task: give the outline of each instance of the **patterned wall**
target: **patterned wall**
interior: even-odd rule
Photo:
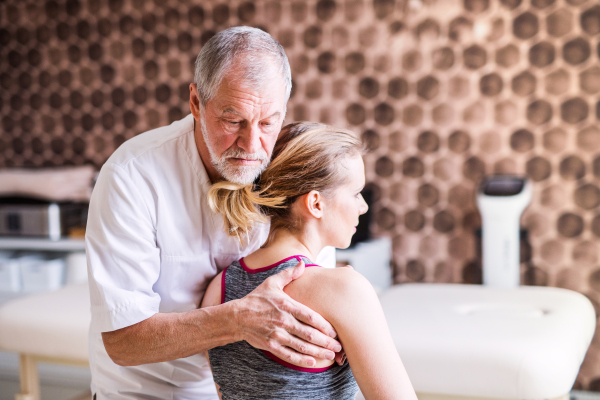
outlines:
[[[393,237],[395,282],[481,282],[481,268],[477,258],[475,230],[481,222],[473,200],[475,187],[485,173],[525,173],[534,183],[534,198],[522,221],[529,234],[523,245],[523,279],[525,283],[563,287],[583,292],[600,308],[600,267],[598,241],[600,237],[600,5],[594,0],[362,0],[249,1],[111,0],[15,1],[0,2],[0,167],[34,167],[91,163],[99,167],[119,144],[136,134],[187,115],[188,84],[192,78],[192,63],[201,47],[216,31],[238,24],[256,25],[270,32],[287,49],[295,82],[287,120],[317,120],[359,131],[371,150],[366,159],[368,180],[376,196],[374,233]],[[576,388],[600,391],[600,330],[579,374]]]

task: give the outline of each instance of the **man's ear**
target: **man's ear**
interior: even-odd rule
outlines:
[[[196,85],[195,83],[190,83],[189,88],[190,92],[190,96],[189,103],[191,112],[193,115],[194,119],[198,120],[198,122],[201,117],[200,112],[200,101]]]
[[[314,190],[303,196],[304,197],[303,201],[305,208],[313,217],[318,219],[322,218],[324,209],[324,199],[320,192]]]

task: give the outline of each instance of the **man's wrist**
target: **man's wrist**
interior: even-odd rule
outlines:
[[[242,300],[240,299],[236,299],[223,304],[225,306],[227,306],[227,320],[229,325],[229,329],[233,336],[233,342],[241,341],[244,340],[243,328],[244,328],[243,324],[240,320],[240,312]]]
[[[196,310],[198,312],[205,313],[205,318],[209,319],[203,324],[197,326],[205,332],[208,327],[212,333],[213,341],[211,348],[228,344],[243,340],[242,330],[238,320],[238,300],[235,300],[215,306]],[[205,325],[207,321],[209,325]]]

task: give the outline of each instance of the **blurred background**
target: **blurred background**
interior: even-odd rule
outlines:
[[[188,115],[188,86],[193,78],[193,61],[204,43],[218,31],[234,25],[252,25],[267,31],[284,46],[292,67],[293,87],[286,121],[312,120],[349,128],[361,134],[369,149],[366,160],[368,188],[373,195],[371,234],[393,239],[393,282],[436,282],[481,283],[481,265],[477,231],[481,222],[474,200],[475,188],[485,174],[502,173],[526,175],[534,182],[533,201],[522,218],[522,283],[568,288],[585,294],[598,310],[600,299],[600,210],[600,6],[596,0],[318,0],[296,1],[86,0],[48,1],[0,1],[0,169],[92,165],[97,171],[120,144],[138,134]],[[574,388],[600,392],[600,332],[596,335]]]

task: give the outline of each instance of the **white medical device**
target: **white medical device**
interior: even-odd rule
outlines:
[[[530,202],[532,195],[531,185],[526,179],[514,176],[498,176],[487,177],[480,186],[477,196],[477,202],[482,219],[483,284],[488,286],[510,288],[519,286],[520,282],[520,219],[523,212]]]

